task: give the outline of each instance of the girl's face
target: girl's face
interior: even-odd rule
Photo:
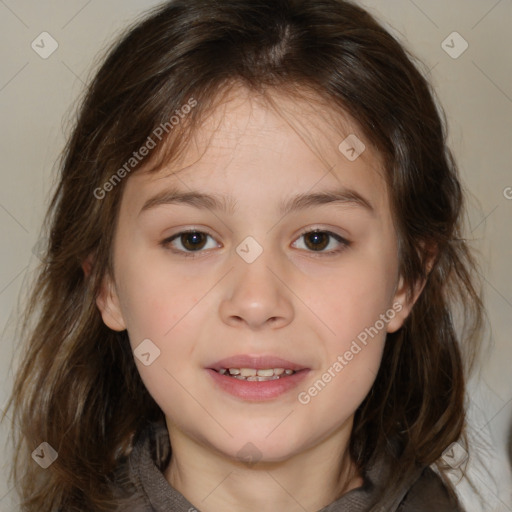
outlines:
[[[185,438],[224,456],[272,461],[283,460],[336,437],[348,438],[354,413],[368,393],[377,374],[387,333],[399,329],[410,310],[398,273],[397,242],[380,162],[368,143],[359,157],[362,146],[355,144],[353,136],[340,146],[350,133],[365,142],[354,122],[342,134],[318,107],[280,97],[278,106],[288,122],[254,97],[239,90],[205,121],[179,162],[154,174],[139,172],[128,178],[120,209],[114,245],[114,280],[105,279],[98,304],[106,324],[114,330],[127,329],[142,381],[165,414],[171,438]],[[229,368],[253,375],[256,370],[279,368],[270,380],[246,381],[220,373]],[[281,370],[296,370],[291,376]]]

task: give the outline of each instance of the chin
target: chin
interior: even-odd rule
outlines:
[[[238,436],[228,441],[229,446],[217,447],[223,454],[232,459],[251,465],[258,463],[274,463],[286,460],[298,453],[301,444],[294,440],[285,432],[280,435],[275,434],[271,434],[267,437],[267,432],[271,432],[271,430],[246,430],[243,436]]]

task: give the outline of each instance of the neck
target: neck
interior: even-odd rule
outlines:
[[[362,485],[362,479],[349,455],[348,448],[351,426],[351,422],[333,433],[327,438],[301,452],[279,461],[259,461],[253,464],[244,463],[229,457],[188,437],[168,422],[168,426],[173,453],[170,464],[165,471],[165,477],[172,486],[203,512],[220,512],[229,509],[250,512],[269,512],[281,508],[291,512],[309,510],[319,510],[331,503],[347,492]]]

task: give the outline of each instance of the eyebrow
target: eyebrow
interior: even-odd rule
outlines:
[[[197,191],[181,191],[177,189],[167,189],[153,196],[146,201],[140,210],[139,215],[146,211],[161,205],[178,204],[186,204],[201,209],[206,209],[220,211],[232,215],[236,212],[237,202],[233,196],[223,196],[208,194]],[[373,215],[375,211],[371,203],[356,191],[345,187],[335,190],[297,195],[281,203],[279,207],[279,213],[283,216],[302,209],[328,204],[341,204],[363,208]]]

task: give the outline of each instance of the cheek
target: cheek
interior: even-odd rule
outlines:
[[[368,394],[375,380],[382,356],[383,340],[376,337],[364,348],[361,344],[357,351],[352,348],[333,357],[329,364],[319,372],[306,388],[300,391],[298,395],[298,407],[301,415],[308,418],[308,427],[311,432],[324,432],[328,434],[350,419]],[[352,354],[350,360],[347,356],[347,352]]]
[[[135,266],[126,260],[120,269],[124,278],[121,286],[122,308],[132,349],[135,353],[135,362],[144,385],[163,411],[176,409],[185,413],[191,406],[190,397],[185,393],[183,387],[189,377],[187,362],[193,361],[196,345],[191,341],[196,338],[202,324],[201,320],[198,316],[200,308],[195,307],[200,301],[208,287],[156,265]],[[150,340],[151,363],[146,366],[137,356],[137,348],[144,340]]]
[[[317,369],[313,384],[302,390],[303,395],[298,397],[301,404],[309,407],[320,417],[333,416],[333,420],[340,421],[346,412],[353,412],[364,399],[371,388],[379,369],[385,342],[387,325],[394,318],[395,313],[390,304],[394,285],[394,269],[392,260],[373,256],[375,254],[381,255],[382,251],[375,251],[352,258],[347,258],[344,266],[316,281],[316,286],[307,283],[308,304],[327,329],[321,329],[325,333],[323,350],[322,367]]]
[[[394,288],[394,270],[383,261],[358,255],[350,260],[347,258],[344,265],[312,280],[309,278],[304,280],[304,287],[300,293],[307,298],[307,306],[327,328],[330,349],[342,350],[349,339],[355,339],[359,334],[372,327],[391,306],[390,301]],[[382,330],[382,326],[380,321],[377,326],[378,330]]]
[[[186,276],[175,270],[170,270],[170,265],[166,265],[164,258],[145,259],[145,263],[137,265],[137,261],[142,262],[143,258],[126,259],[119,267],[120,285],[121,308],[128,330],[135,343],[138,339],[153,338],[162,341],[171,337],[176,327],[194,308],[196,304],[200,301],[208,287],[204,281],[193,276]]]
[[[186,390],[189,386],[191,364],[196,358],[195,354],[198,348],[194,342],[200,332],[201,320],[201,308],[195,307],[201,299],[201,287],[184,281],[175,275],[158,276],[156,272],[149,272],[127,284],[125,291],[130,299],[125,302],[125,312],[127,316],[127,328],[131,346],[137,353],[137,347],[143,340],[150,339],[152,346],[158,355],[148,367],[135,356],[135,362],[144,385],[163,411],[178,411],[178,416],[198,415],[197,406]]]
[[[299,392],[297,396],[298,406],[307,417],[312,432],[318,431],[331,432],[337,428],[353,415],[370,391],[379,370],[386,338],[385,328],[378,329],[384,322],[380,320],[374,320],[364,328],[365,323],[354,317],[347,317],[346,325],[338,324],[338,330],[340,334],[325,345],[326,354],[325,360],[322,366]]]

